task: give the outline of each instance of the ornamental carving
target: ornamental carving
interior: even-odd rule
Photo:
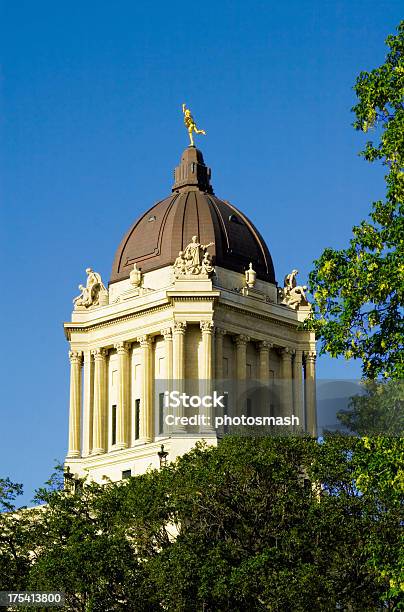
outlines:
[[[108,304],[108,291],[102,281],[100,274],[95,272],[90,268],[86,269],[87,278],[86,287],[80,284],[79,288],[82,293],[73,299],[74,310],[82,310],[97,306]]]
[[[255,286],[256,280],[256,272],[257,271],[253,270],[252,263],[250,263],[248,268],[245,272],[246,285],[248,288],[252,288]]]
[[[147,348],[151,346],[153,340],[151,336],[147,335],[143,335],[136,338],[136,341],[139,342],[140,346],[143,348]]]
[[[246,335],[240,334],[241,335],[237,335],[234,339],[235,344],[238,346],[242,346],[247,344],[251,339],[250,337]]]
[[[264,351],[269,350],[273,348],[274,344],[266,340],[265,340],[258,342],[258,347],[260,351]]]
[[[130,349],[130,343],[125,341],[122,341],[115,344],[114,343],[114,348],[115,348],[118,354],[123,354],[125,355],[129,353]]]
[[[304,359],[306,363],[309,362],[313,363],[314,364],[316,360],[316,353],[313,351],[309,351],[304,353]]]
[[[278,289],[279,297],[281,303],[289,306],[297,310],[301,306],[308,306],[308,303],[305,292],[306,292],[307,288],[306,286],[298,286],[297,284],[296,277],[298,273],[298,270],[293,270],[290,274],[286,275],[284,281],[284,287]]]
[[[172,340],[172,330],[171,328],[167,328],[160,331],[161,334],[164,338],[164,340]]]
[[[187,323],[185,322],[177,322],[179,321],[175,322],[174,323],[173,329],[174,333],[185,333],[187,325]]]
[[[202,321],[204,322],[200,322],[200,327],[203,333],[212,333],[214,324],[213,323],[212,321]]]
[[[137,268],[136,262],[131,272],[130,273],[130,284],[137,288],[141,286],[143,278],[143,276],[141,270]]]
[[[178,256],[174,262],[173,269],[175,279],[182,278],[192,278],[196,276],[208,278],[214,273],[214,268],[212,264],[212,258],[207,249],[215,243],[210,243],[206,245],[199,244],[197,236],[193,236],[191,243],[188,244],[184,251],[180,251]]]
[[[80,351],[69,351],[69,358],[71,363],[76,363],[81,364],[82,358],[82,352]]]
[[[94,360],[103,361],[105,360],[108,353],[108,351],[104,348],[98,348],[92,350],[91,353],[94,358]]]
[[[289,347],[281,347],[280,352],[281,355],[285,357],[288,356],[292,357],[295,353],[295,350]]]

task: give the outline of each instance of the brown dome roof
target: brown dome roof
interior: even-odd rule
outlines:
[[[214,264],[243,274],[251,261],[258,278],[275,284],[275,275],[271,256],[263,239],[255,227],[241,212],[228,202],[219,199],[214,195],[210,182],[210,170],[204,164],[202,153],[194,147],[188,147],[183,153],[180,164],[175,171],[175,182],[172,195],[156,204],[141,216],[131,227],[120,244],[115,256],[110,284],[128,278],[135,262],[144,273],[173,264],[179,252],[191,242],[192,236],[196,235],[202,244],[215,243],[209,249]]]

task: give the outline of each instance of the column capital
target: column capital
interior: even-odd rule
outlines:
[[[148,335],[143,335],[136,338],[136,341],[140,343],[140,346],[143,348],[150,347],[152,343],[152,338]]]
[[[226,330],[223,328],[218,327],[214,327],[215,334],[218,336],[223,336],[227,334],[227,330]]]
[[[187,324],[186,322],[176,321],[173,326],[173,332],[177,334],[185,334]]]
[[[107,355],[107,350],[104,348],[103,348],[92,349],[91,353],[93,356],[95,360],[104,361]]]
[[[163,329],[161,330],[161,334],[164,338],[164,340],[172,340],[172,329],[170,326],[169,328]]]
[[[291,359],[295,352],[296,351],[292,348],[288,347],[281,347],[280,352],[282,356],[286,358],[288,356],[290,356]]]
[[[234,341],[237,346],[244,346],[250,341],[250,337],[246,335],[241,334],[236,336],[235,335]]]
[[[259,351],[263,351],[270,350],[274,345],[272,342],[265,340],[261,341],[259,341],[258,344]]]
[[[201,321],[200,323],[200,327],[202,331],[202,334],[206,334],[204,333],[210,334],[212,333],[214,325],[212,321]]]
[[[122,341],[115,344],[114,343],[114,348],[116,349],[118,354],[128,355],[130,348],[130,343],[125,341]]]
[[[82,351],[69,351],[69,358],[71,363],[77,363],[81,364],[83,358],[83,354]]]
[[[313,351],[305,351],[304,353],[304,357],[305,361],[308,361],[312,363],[315,363],[316,359],[316,353]]]

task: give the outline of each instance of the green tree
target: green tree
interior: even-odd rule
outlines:
[[[8,478],[0,478],[0,590],[21,589],[25,588],[30,565],[29,550],[29,535],[31,531],[31,522],[27,513],[24,509],[17,513],[15,511],[15,499],[24,492],[21,484],[14,483]]]
[[[340,411],[337,415],[339,421],[352,432],[361,436],[378,435],[404,437],[404,412],[403,408],[404,394],[403,381],[390,380],[384,381],[379,381],[364,379],[362,383],[364,393],[353,396],[350,400],[348,409]]]
[[[373,131],[374,140],[367,143],[361,154],[368,162],[381,161],[386,168],[386,200],[374,202],[369,218],[353,228],[353,235],[347,248],[342,250],[326,248],[318,260],[314,262],[315,266],[309,277],[309,285],[315,301],[313,315],[308,325],[315,330],[322,343],[321,351],[336,357],[357,358],[362,360],[364,376],[368,378],[384,377],[403,378],[403,299],[404,253],[403,246],[404,226],[403,217],[404,183],[404,20],[399,24],[397,35],[387,37],[386,43],[389,48],[385,63],[372,71],[360,73],[354,88],[359,102],[352,108],[356,116],[354,128],[366,132]]]
[[[354,473],[357,487],[360,492],[365,503],[371,508],[377,508],[376,523],[372,520],[372,527],[364,544],[364,548],[369,567],[379,583],[384,585],[386,590],[382,597],[388,600],[402,600],[404,593],[404,542],[402,526],[402,512],[404,489],[404,447],[402,438],[381,436],[374,436],[370,438],[365,436],[357,444],[353,460],[355,466]]]
[[[0,512],[10,511],[14,510],[15,506],[14,502],[18,496],[23,493],[23,488],[22,484],[17,483],[13,483],[9,478],[0,478]]]
[[[123,520],[121,508],[128,490],[124,483],[107,482],[103,485],[77,480],[64,491],[54,485],[57,477],[50,480],[47,487],[41,488],[36,497],[37,502],[44,504],[32,524],[35,537],[34,555],[28,578],[29,590],[58,590],[66,593],[67,609],[73,612],[131,612],[135,609],[140,612],[148,612],[152,610],[153,593],[145,567],[140,559],[133,540],[130,536],[128,521]]]
[[[320,444],[312,438],[248,438],[231,436],[223,439],[217,448],[200,445],[168,466],[118,483],[106,482],[103,486],[79,480],[68,490],[60,490],[61,483],[54,479],[38,492],[39,509],[24,515],[28,521],[15,557],[24,566],[17,575],[12,564],[2,564],[0,578],[3,589],[61,590],[67,593],[67,610],[74,612],[148,612],[162,610],[173,612],[238,612],[266,610],[292,612],[315,610],[327,612],[332,609],[374,610],[387,606],[399,608],[400,511],[399,494],[396,490],[398,455],[388,461],[381,452],[376,463],[368,456],[364,441],[352,436],[331,437]],[[7,525],[0,523],[0,534],[9,533]],[[9,552],[7,538],[2,545],[6,557]],[[24,580],[14,585],[15,576],[22,576]],[[19,513],[7,514],[17,521]]]
[[[362,547],[374,529],[378,529],[377,520],[380,515],[374,500],[358,495],[354,477],[355,463],[351,460],[358,440],[352,437],[335,437],[320,445],[312,439],[287,438],[279,439],[270,438],[258,439],[229,437],[224,439],[218,448],[197,448],[177,461],[176,465],[167,469],[167,520],[179,530],[177,537],[162,547],[161,554],[154,556],[150,564],[164,609],[176,611],[213,611],[278,610],[293,611],[343,609],[377,609],[387,584],[377,580]],[[398,524],[391,518],[383,525],[386,532],[398,534]]]

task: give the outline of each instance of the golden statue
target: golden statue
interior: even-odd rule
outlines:
[[[189,109],[187,109],[185,103],[181,106],[184,114],[184,123],[188,131],[189,136],[190,140],[190,146],[194,146],[193,133],[206,135],[206,131],[198,129]]]

